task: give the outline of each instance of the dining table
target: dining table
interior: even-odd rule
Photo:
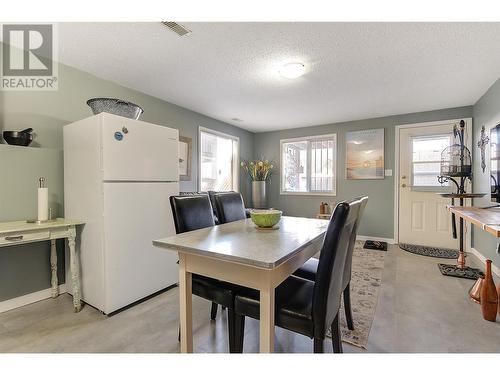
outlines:
[[[261,353],[270,353],[274,351],[275,305],[275,289],[309,259],[320,251],[329,221],[310,218],[283,216],[280,222],[272,228],[257,228],[250,218],[183,233],[152,241],[155,246],[178,252],[179,262],[180,332],[182,353],[191,353],[193,349],[192,310],[192,274],[198,274],[258,290],[260,294],[260,328],[259,349]]]

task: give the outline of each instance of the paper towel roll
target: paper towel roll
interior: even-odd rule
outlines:
[[[45,188],[38,188],[38,215],[37,219],[40,221],[44,221],[48,220],[48,188],[43,187]]]

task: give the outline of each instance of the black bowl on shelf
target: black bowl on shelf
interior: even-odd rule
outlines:
[[[21,131],[3,131],[3,137],[7,144],[11,145],[22,146],[29,146],[33,139],[33,128],[28,128]]]

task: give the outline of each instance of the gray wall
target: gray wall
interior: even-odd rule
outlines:
[[[480,136],[481,128],[484,124],[488,137],[490,128],[500,123],[500,80],[497,80],[474,106],[473,111],[474,120],[473,135],[473,158],[474,162],[473,177],[473,186],[474,192],[481,193],[489,193],[486,197],[474,201],[474,206],[486,206],[490,205],[489,164],[489,145],[486,149],[486,161],[487,167],[484,174],[480,166],[480,149],[476,146]],[[500,255],[496,253],[496,247],[499,242],[496,238],[477,228],[473,228],[473,247],[488,259],[491,259],[496,266],[500,267]]]
[[[197,190],[197,167],[198,127],[201,126],[240,137],[240,158],[248,159],[253,157],[253,133],[249,132],[131,89],[64,65],[59,65],[59,90],[52,92],[0,92],[0,131],[22,129],[26,127],[33,127],[37,134],[34,146],[62,150],[62,125],[93,115],[85,103],[88,98],[104,96],[121,98],[141,105],[145,111],[141,120],[180,129],[180,135],[193,138],[192,173],[192,181],[181,182],[181,190],[186,191]],[[16,162],[8,162],[9,157],[3,157],[4,162],[0,164],[0,221],[23,219],[34,215],[33,197],[36,191],[36,177],[41,174],[54,176],[48,181],[49,189],[52,183],[52,192],[58,191],[62,185],[63,173],[60,163],[54,162],[37,163],[29,168],[17,168]],[[50,287],[49,256],[49,244],[36,244],[0,249],[0,301]],[[63,215],[63,197],[61,192],[52,196],[51,206],[55,209],[54,215]],[[245,175],[241,172],[240,181],[240,188],[245,200],[249,201],[249,183]],[[59,256],[59,269],[64,268],[64,258]],[[3,155],[10,155],[4,149]],[[58,250],[62,256],[62,247]],[[29,159],[28,153],[23,156]],[[23,159],[26,165],[30,162]]]
[[[41,147],[62,149],[62,126],[72,122],[92,115],[90,109],[86,104],[87,99],[94,97],[118,97],[141,105],[145,111],[140,120],[167,126],[179,129],[180,135],[193,138],[192,173],[192,181],[181,181],[181,190],[188,191],[197,190],[197,149],[198,127],[201,126],[229,134],[240,138],[241,157],[246,159],[253,157],[253,133],[244,130],[145,94],[96,77],[90,74],[64,65],[59,65],[59,90],[51,92],[36,92],[32,91],[14,92],[0,92],[0,130],[15,130],[30,126],[34,128],[37,133],[35,146]],[[249,185],[242,172],[241,177],[241,191],[245,198],[249,195]]]
[[[28,148],[2,145],[0,147],[0,221],[23,220],[36,217],[37,198],[36,194],[37,182],[38,177],[43,176],[47,179],[49,190],[49,204],[55,214],[63,211],[60,205],[63,199],[63,157],[62,150],[43,148]],[[42,289],[40,286],[48,287],[50,283],[49,261],[50,249],[47,243],[41,242],[28,245],[6,247],[0,248],[0,301]],[[64,282],[64,246],[61,239],[57,244],[59,264],[58,272],[60,284]]]
[[[279,175],[273,175],[268,186],[270,193],[270,205],[283,211],[289,215],[314,217],[319,210],[319,206],[322,201],[338,201],[362,195],[369,195],[369,200],[359,231],[360,235],[390,238],[394,238],[394,181],[393,177],[387,177],[383,180],[345,180],[345,132],[356,130],[385,128],[385,169],[393,169],[394,175],[394,137],[396,125],[472,117],[472,106],[386,117],[302,128],[256,134],[254,142],[254,154],[259,157],[263,156],[268,159],[280,162],[280,139],[333,133],[337,134],[338,155],[337,170],[337,197],[312,196],[280,195],[279,180]]]

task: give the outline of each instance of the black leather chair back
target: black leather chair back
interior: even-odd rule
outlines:
[[[330,327],[338,312],[340,307],[341,294],[343,290],[343,282],[344,268],[353,231],[362,202],[359,198],[354,200],[337,204],[330,220],[325,236],[319,260],[314,289],[313,304],[312,308],[314,328],[314,336],[318,338],[323,338],[327,328]]]
[[[246,215],[244,203],[241,194],[236,192],[224,192],[214,194],[214,199],[219,220],[220,224],[231,222],[239,220],[246,219]]]
[[[188,195],[184,196],[171,196],[170,201],[176,232],[177,234],[203,228],[213,226],[215,225],[211,203],[208,195]]]
[[[349,283],[351,279],[352,262],[353,256],[353,252],[355,245],[358,230],[361,219],[365,208],[368,201],[368,197],[366,196],[355,198],[355,200],[361,200],[360,206],[355,224],[352,231],[348,251],[346,257],[346,262],[344,267],[343,282],[343,289],[345,289]]]

